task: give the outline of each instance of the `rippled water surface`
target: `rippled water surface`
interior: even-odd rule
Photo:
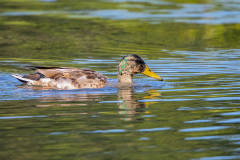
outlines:
[[[240,2],[236,0],[227,1],[215,0],[210,2],[206,1],[188,0],[184,3],[178,1],[144,0],[126,0],[74,1],[48,0],[30,1],[22,0],[17,2],[12,0],[0,2],[0,120],[0,159],[139,159],[171,159],[210,160],[240,159],[240,136],[239,132],[240,114],[239,74],[240,70],[240,20]],[[97,89],[61,90],[42,90],[23,85],[13,77],[11,73],[26,74],[32,72],[21,67],[25,65],[50,66],[65,66],[81,68],[88,68],[99,72],[109,77],[106,87]],[[133,84],[123,85],[119,84],[117,78],[117,66],[122,57],[129,53],[139,55],[154,72],[163,77],[164,81],[157,81],[139,74],[134,76]]]

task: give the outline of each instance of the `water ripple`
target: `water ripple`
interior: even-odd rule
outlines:
[[[103,130],[87,131],[71,132],[57,132],[47,133],[43,135],[53,135],[66,134],[81,133],[93,134],[98,133],[116,133],[131,132],[148,132],[163,131],[173,129],[170,127],[167,127],[163,128],[158,128],[142,129],[133,130],[119,129],[115,129]]]
[[[180,129],[179,132],[192,132],[207,131],[217,130],[226,129],[230,127],[228,126],[207,126],[209,127],[204,127],[194,128]]]
[[[205,157],[197,159],[190,159],[193,160],[224,160],[235,159],[239,159],[240,157],[240,156],[217,156],[213,157]]]
[[[45,115],[40,115],[38,116],[18,116],[4,117],[0,117],[0,119],[15,119],[28,118],[33,118],[44,117],[48,117]]]
[[[121,8],[127,8],[125,9],[110,9],[88,10],[73,10],[67,11],[69,10],[57,11],[16,11],[4,12],[0,13],[0,16],[28,16],[33,15],[62,14],[66,14],[68,18],[80,18],[99,17],[105,19],[123,20],[124,19],[139,19],[147,21],[151,23],[161,23],[161,21],[170,21],[190,23],[207,24],[213,24],[236,23],[240,23],[239,19],[240,17],[240,12],[236,7],[232,7],[240,4],[233,5],[226,2],[224,3],[233,9],[231,11],[227,10],[215,10],[215,5],[211,4],[179,4],[177,5],[173,3],[167,3],[163,4],[163,2],[147,1],[143,1],[146,3],[152,3],[155,5],[172,5],[176,7],[167,9],[150,8],[146,5],[140,5],[142,4],[134,5],[121,5]],[[128,10],[132,8],[140,8],[142,12],[135,12]]]

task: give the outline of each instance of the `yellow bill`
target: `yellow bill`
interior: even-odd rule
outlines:
[[[142,71],[141,73],[152,78],[156,79],[160,81],[163,81],[163,79],[155,73],[146,65],[146,67],[143,73]]]

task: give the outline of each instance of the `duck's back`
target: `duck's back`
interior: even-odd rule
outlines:
[[[44,67],[30,66],[26,66],[30,69],[35,70],[35,74],[30,74],[23,76],[18,75],[14,74],[13,76],[15,77],[22,82],[26,83],[30,85],[37,85],[45,87],[55,88],[62,89],[71,89],[92,88],[99,88],[104,87],[108,78],[105,76],[95,71],[88,69],[81,69],[66,67]]]

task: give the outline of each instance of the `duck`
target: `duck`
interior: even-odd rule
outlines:
[[[16,78],[21,82],[28,85],[36,86],[40,86],[49,88],[64,89],[71,89],[94,88],[100,88],[104,87],[107,82],[108,78],[104,75],[92,70],[88,69],[81,69],[69,67],[54,67],[32,66],[24,66],[25,68],[36,71],[35,73],[26,75],[12,74],[12,76]],[[128,54],[122,58],[118,66],[117,75],[120,83],[133,83],[132,77],[136,74],[140,73],[147,76],[160,81],[163,81],[163,79],[151,70],[145,63],[142,58],[135,54]]]

